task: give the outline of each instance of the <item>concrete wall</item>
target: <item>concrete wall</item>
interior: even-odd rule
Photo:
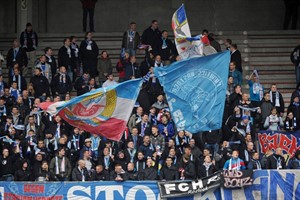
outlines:
[[[12,33],[16,32],[16,10],[16,1],[14,0],[0,0],[0,33]]]
[[[174,11],[183,3],[185,4],[187,15],[191,30],[201,30],[205,28],[211,31],[228,30],[277,30],[282,28],[284,12],[284,7],[283,0],[187,0],[98,0],[95,10],[95,28],[96,32],[117,32],[125,30],[130,21],[137,21],[139,32],[149,26],[152,19],[158,19],[160,24],[160,29],[171,30],[171,19]],[[82,32],[82,15],[81,4],[79,0],[30,0],[32,3],[32,19],[36,30],[40,32],[57,32],[61,33],[66,32]],[[14,8],[16,0],[0,0],[0,23],[0,33],[5,33],[14,32],[16,28],[11,25],[16,24],[15,13],[17,9]],[[298,26],[300,29],[300,21]]]

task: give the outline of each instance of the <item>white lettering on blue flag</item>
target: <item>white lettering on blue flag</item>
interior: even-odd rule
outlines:
[[[228,74],[230,58],[230,53],[227,51],[222,53],[216,54],[210,56],[194,58],[175,63],[163,68],[155,68],[155,74],[164,88],[173,118],[176,125],[179,130],[186,130],[192,133],[196,133],[200,131],[214,130],[221,128],[226,92]]]

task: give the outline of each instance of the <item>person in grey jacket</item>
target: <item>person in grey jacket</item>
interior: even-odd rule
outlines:
[[[103,86],[101,85],[107,80],[107,76],[111,74],[112,74],[113,69],[111,61],[107,52],[107,51],[103,50],[100,55],[100,59],[98,61],[97,69],[99,76],[99,86]]]

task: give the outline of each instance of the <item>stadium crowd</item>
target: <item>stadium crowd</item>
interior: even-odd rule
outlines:
[[[122,43],[122,52],[116,68],[119,74],[119,82],[140,77],[145,79],[136,104],[128,123],[128,128],[120,141],[112,141],[97,134],[91,134],[68,124],[59,115],[53,116],[39,109],[40,102],[70,100],[73,88],[80,95],[100,87],[105,87],[117,84],[112,74],[113,67],[107,51],[100,52],[97,44],[93,39],[93,32],[87,32],[83,41],[79,44],[75,36],[65,38],[57,56],[54,58],[52,47],[44,48],[44,54],[36,60],[36,51],[38,47],[38,34],[32,29],[32,24],[28,23],[19,40],[14,40],[12,48],[8,50],[6,61],[9,72],[8,78],[0,76],[0,152],[0,177],[2,181],[73,181],[178,180],[202,178],[222,169],[300,169],[300,150],[296,152],[294,157],[287,163],[279,146],[274,153],[271,149],[261,158],[258,151],[257,130],[279,130],[294,131],[300,129],[300,110],[299,105],[300,83],[292,95],[290,104],[284,121],[284,104],[282,96],[275,83],[268,90],[260,84],[258,72],[254,71],[248,80],[249,94],[241,90],[243,76],[241,54],[236,45],[229,39],[224,40],[225,48],[231,51],[227,92],[222,129],[191,134],[185,131],[177,131],[164,96],[163,89],[153,72],[153,68],[163,66],[179,60],[174,43],[168,37],[168,32],[159,30],[158,21],[154,20],[141,36],[136,30],[136,23],[132,22],[124,33]],[[202,42],[220,52],[222,47],[215,39],[214,34],[204,30]],[[141,63],[137,63],[136,52],[139,48],[145,49],[145,58]],[[300,56],[293,53],[293,62],[299,64]],[[29,83],[24,77],[31,76]]]

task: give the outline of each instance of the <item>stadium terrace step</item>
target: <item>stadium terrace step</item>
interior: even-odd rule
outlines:
[[[290,58],[289,56],[283,57],[274,56],[262,57],[261,56],[259,57],[256,56],[254,57],[255,56],[251,57],[253,56],[249,57],[249,61],[251,62],[255,61],[253,62],[257,61],[262,62],[290,62]]]
[[[294,49],[294,45],[290,47],[281,47],[279,48],[278,46],[264,47],[247,48],[249,54],[251,50],[251,54],[256,53],[285,53],[289,55],[290,55],[291,51]]]
[[[266,74],[268,75],[264,74],[265,75],[260,74],[259,77],[261,82],[272,80],[280,81],[291,80],[295,81],[296,79],[296,78],[295,74]]]
[[[274,31],[224,31],[213,31],[216,36],[216,41],[220,42],[222,50],[225,50],[224,41],[225,39],[230,38],[238,47],[242,55],[242,63],[244,70],[244,81],[243,90],[247,91],[246,83],[247,83],[246,79],[251,74],[253,69],[257,69],[259,71],[260,79],[266,90],[270,88],[272,83],[277,83],[277,87],[284,97],[286,107],[288,106],[291,94],[294,90],[296,85],[295,76],[295,68],[290,60],[290,53],[299,42],[300,40],[300,31]],[[98,44],[100,51],[107,50],[114,67],[119,59],[119,57],[123,32],[111,32],[109,33],[94,33],[93,38]],[[57,58],[58,50],[62,45],[63,39],[74,34],[78,39],[78,43],[84,39],[84,33],[38,33],[39,37],[39,44],[37,52],[37,57],[44,54],[43,49],[48,46],[52,47],[54,56]],[[0,34],[0,51],[6,56],[8,50],[11,48],[13,39],[20,36],[16,34]],[[137,57],[139,64],[143,59],[144,55],[144,51],[137,51]],[[9,75],[4,61],[4,66],[2,67],[2,71],[5,78]],[[191,35],[199,35],[202,31],[194,31]],[[169,31],[170,38],[172,39],[173,35],[172,31]],[[71,95],[76,97],[76,93],[74,90]],[[113,75],[117,76],[116,68]],[[142,30],[137,31],[141,34]],[[25,78],[29,80],[30,76]]]
[[[264,70],[258,69],[259,71],[259,76],[264,75],[275,75],[273,74],[277,75],[275,74],[282,75],[291,75],[289,74],[295,75],[295,71],[294,70],[286,71],[288,70],[280,71],[274,71],[274,69],[272,70],[273,69],[269,70]]]
[[[282,44],[280,45],[286,44],[288,45],[297,44],[297,43],[299,40],[299,38],[293,38],[285,39],[287,38],[280,39],[282,38],[277,39],[269,38],[263,38],[261,39],[248,39],[248,43],[255,44],[253,45],[258,44]]]

